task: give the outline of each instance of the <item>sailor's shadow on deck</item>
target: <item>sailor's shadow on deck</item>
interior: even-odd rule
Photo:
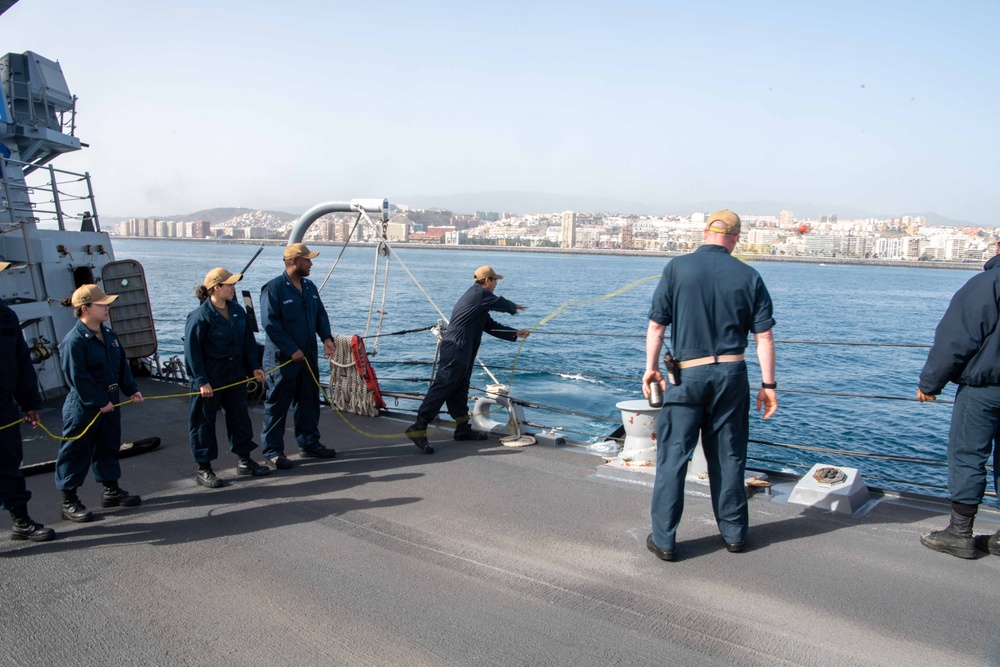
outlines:
[[[473,445],[468,443],[450,443],[431,456],[423,455],[412,446],[395,445],[340,451],[336,459],[298,460],[294,468],[261,478],[236,477],[220,465],[218,470],[228,483],[226,487],[210,490],[197,486],[192,478],[190,486],[161,495],[147,495],[140,507],[119,510],[97,510],[94,523],[65,526],[55,541],[5,553],[8,558],[37,551],[53,552],[142,543],[160,546],[251,533],[343,515],[351,512],[416,503],[424,498],[408,496],[377,500],[346,498],[312,498],[329,494],[341,494],[355,488],[383,482],[399,482],[423,477],[421,472],[378,473],[413,465],[446,462],[470,456],[517,455],[517,451],[497,448],[497,443],[484,442]],[[181,519],[161,519],[164,513],[208,508],[207,513]],[[122,523],[110,522],[120,514]],[[167,452],[152,452],[153,456]]]
[[[69,533],[62,533],[56,541],[32,546],[36,549],[21,549],[4,555],[8,557],[43,551],[47,553],[132,544],[148,544],[156,546],[166,546],[247,534],[313,522],[367,510],[406,505],[420,501],[418,497],[397,497],[378,500],[343,498],[280,502],[262,506],[257,504],[234,509],[232,503],[218,507],[207,514],[179,519],[161,519],[149,507],[148,521],[131,521],[110,526],[103,522],[83,525]]]
[[[818,509],[804,508],[796,516],[760,522],[753,515],[753,501],[751,501],[751,517],[745,552],[767,549],[785,542],[791,542],[833,533],[839,530],[860,526],[914,524],[924,520],[943,516],[941,511],[908,506],[877,506],[863,517],[859,518]],[[686,540],[678,531],[678,547],[684,559],[702,556],[727,548],[720,535],[716,534]]]

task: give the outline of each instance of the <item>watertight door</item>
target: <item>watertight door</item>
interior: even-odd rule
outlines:
[[[134,260],[121,260],[108,263],[102,268],[103,289],[107,294],[120,296],[110,306],[110,323],[124,349],[128,359],[137,359],[153,356],[157,350],[157,341],[144,271],[140,263]]]

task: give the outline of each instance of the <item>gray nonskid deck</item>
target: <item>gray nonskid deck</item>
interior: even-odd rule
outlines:
[[[232,484],[214,491],[196,486],[186,432],[186,399],[124,407],[125,439],[161,436],[161,450],[124,460],[122,486],[145,497],[139,509],[100,510],[98,485],[89,478],[80,495],[100,520],[80,526],[59,520],[58,498],[50,473],[29,478],[34,518],[58,529],[57,541],[41,544],[5,542],[0,551],[4,572],[0,592],[11,613],[5,616],[0,664],[260,664],[551,665],[998,664],[1000,653],[993,615],[1000,557],[964,561],[921,548],[918,534],[945,525],[940,506],[881,503],[861,520],[753,498],[748,552],[729,555],[718,535],[703,485],[689,486],[676,563],[662,563],[647,551],[649,487],[628,481],[628,471],[607,475],[594,457],[550,447],[505,449],[494,439],[484,443],[454,443],[444,430],[430,436],[438,452],[424,456],[402,436],[404,421],[348,417],[360,431],[391,438],[368,439],[344,425],[335,412],[323,410],[324,443],[339,450],[338,459],[305,461],[261,479],[236,478],[232,454],[222,453],[215,469]],[[145,381],[146,396],[175,392],[174,386]],[[286,451],[295,452],[290,432]]]

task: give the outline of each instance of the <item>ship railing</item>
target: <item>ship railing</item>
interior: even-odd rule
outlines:
[[[68,221],[74,221],[78,231],[101,231],[92,184],[89,172],[79,173],[61,169],[48,165],[41,168],[29,178],[28,174],[39,166],[8,158],[2,158],[2,168],[5,199],[5,208],[10,212],[12,222],[29,222],[39,225],[54,225],[60,230],[66,230]],[[12,169],[22,171],[25,175],[25,181],[8,177]]]
[[[550,419],[526,418],[520,422],[527,427],[577,436],[577,440],[596,442],[606,439],[622,440],[614,429],[622,423],[619,417],[611,417],[524,400],[511,396],[512,403],[524,408],[555,416],[569,415],[593,422],[607,424],[609,430],[599,434],[542,422]],[[813,453],[831,457],[886,462],[935,468],[947,468],[947,458],[887,454],[756,439],[751,438],[749,443],[769,449]],[[633,381],[637,386],[641,380],[641,373],[628,375],[520,367],[491,366],[492,370],[521,374],[546,374],[602,380]],[[780,387],[778,393],[847,398],[863,400],[917,402],[917,398],[887,395],[834,391],[820,391],[790,387]],[[775,339],[777,345],[823,345],[853,347],[912,348],[930,349],[930,344]],[[865,477],[870,480],[897,485],[919,487],[938,491],[947,490],[945,485],[875,474],[865,472]],[[777,457],[749,455],[748,459],[754,462],[783,468],[807,470],[813,466]],[[645,334],[631,334],[555,331],[535,331],[531,334],[645,339]],[[392,361],[380,359],[377,367],[434,367],[434,361]],[[380,382],[405,382],[429,384],[433,377],[392,377],[380,374]],[[382,391],[383,396],[400,400],[422,400],[421,393]],[[938,399],[935,403],[949,405],[953,401]],[[485,394],[487,390],[481,387],[471,387]],[[985,495],[996,498],[995,492],[987,491]],[[987,473],[992,476],[993,466],[987,466]]]

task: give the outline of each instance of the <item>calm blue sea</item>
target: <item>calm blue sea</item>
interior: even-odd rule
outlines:
[[[504,276],[497,293],[529,308],[518,316],[497,315],[498,321],[530,329],[565,305],[564,310],[539,327],[523,346],[485,336],[480,356],[498,378],[512,386],[512,395],[531,402],[618,420],[615,402],[641,397],[639,382],[644,366],[644,338],[649,304],[656,282],[652,279],[614,297],[602,298],[626,285],[662,273],[664,258],[409,249],[399,245],[390,265],[383,333],[434,325],[440,316],[403,268],[403,263],[446,316],[469,284],[475,267],[489,263]],[[927,345],[953,293],[973,275],[973,271],[756,262],[775,303],[776,337],[779,341],[801,341]],[[755,440],[937,459],[944,458],[950,405],[895,400],[812,395],[779,391],[779,412],[768,422],[751,415],[751,438]],[[913,399],[927,348],[847,346],[794,342],[778,342],[778,377],[781,389]],[[251,258],[257,247],[209,242],[121,240],[114,241],[117,258],[136,258],[145,267],[158,333],[161,359],[180,354],[185,315],[198,304],[193,292],[208,270],[219,265],[237,272]],[[337,334],[363,334],[369,310],[375,254],[370,248],[348,248],[321,294]],[[819,462],[860,467],[868,477],[904,480],[944,486],[944,469],[751,445],[751,456],[768,461],[771,469],[793,469]],[[427,384],[407,380],[428,377],[429,367],[398,365],[399,361],[430,361],[434,355],[434,339],[430,331],[383,338],[373,362],[384,390],[424,392]],[[563,427],[573,435],[597,440],[615,427],[610,422],[530,410],[526,418],[537,423]],[[249,290],[257,304],[261,285],[282,270],[281,248],[268,245],[237,288]],[[311,278],[321,285],[341,249],[337,246],[315,246],[320,251]],[[752,387],[759,378],[752,344],[748,353]],[[472,385],[483,388],[493,380],[477,370]],[[376,301],[381,301],[384,264],[380,264]],[[879,479],[879,486],[915,489]],[[615,336],[564,335],[558,332],[608,334]],[[953,399],[953,386],[941,398]],[[398,407],[411,410],[416,406],[401,402]]]

